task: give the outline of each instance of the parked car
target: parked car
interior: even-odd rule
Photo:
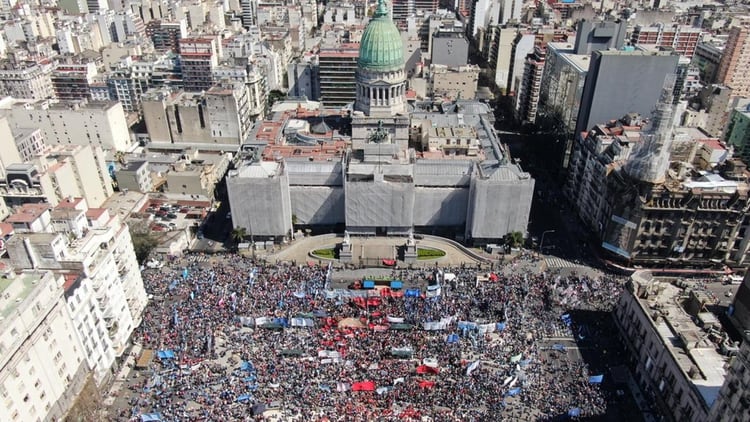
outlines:
[[[167,219],[176,219],[177,217],[177,215],[173,213],[168,213],[166,216]]]

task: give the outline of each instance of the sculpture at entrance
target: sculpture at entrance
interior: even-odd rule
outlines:
[[[347,245],[350,244],[350,236],[347,230],[345,230],[344,234],[344,238],[343,243]]]

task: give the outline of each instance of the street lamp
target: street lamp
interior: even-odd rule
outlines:
[[[543,251],[543,247],[545,235],[548,233],[554,233],[557,231],[555,230],[547,230],[542,233],[539,249],[542,253]]]

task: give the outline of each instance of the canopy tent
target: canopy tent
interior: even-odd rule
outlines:
[[[375,282],[372,280],[364,280],[362,285],[363,289],[374,289],[375,287]]]
[[[382,261],[383,265],[391,267],[396,265],[397,261],[393,259],[383,259]]]
[[[304,352],[300,349],[282,349],[279,353],[283,356],[302,356]]]
[[[247,361],[242,361],[241,366],[240,364],[240,369],[244,371],[251,372],[255,370],[254,366],[251,362]]]
[[[163,360],[170,359],[175,359],[176,357],[174,351],[170,350],[161,350],[157,352],[157,357],[160,359],[165,359]]]
[[[150,422],[154,421],[159,422],[157,421],[162,421],[162,417],[160,413],[151,413],[149,414],[142,414],[141,417],[141,422]]]
[[[338,328],[364,328],[364,327],[363,323],[359,320],[354,318],[345,318],[338,322]]]
[[[403,282],[400,280],[392,280],[390,283],[390,288],[393,289],[399,289],[403,288]]]

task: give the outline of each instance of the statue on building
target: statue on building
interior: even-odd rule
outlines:
[[[377,129],[370,134],[369,141],[371,143],[384,143],[388,141],[389,135],[388,131],[384,128],[382,120],[379,120]]]
[[[345,230],[344,233],[344,238],[343,242],[345,245],[349,245],[350,243],[350,236],[347,230]]]

